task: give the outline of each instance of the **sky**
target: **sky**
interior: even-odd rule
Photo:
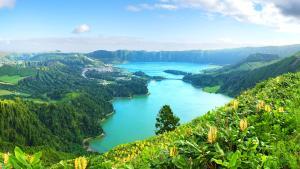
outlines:
[[[70,52],[88,52],[100,49],[113,50],[123,49],[134,50],[180,50],[229,48],[251,46],[283,45],[292,44],[300,44],[300,0],[0,0],[0,51],[19,52],[41,52],[58,50]]]

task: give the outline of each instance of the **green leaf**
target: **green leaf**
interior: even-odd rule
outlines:
[[[224,152],[221,147],[220,147],[218,143],[217,142],[215,146],[216,148],[216,152],[217,152],[222,156],[224,156]]]
[[[9,161],[14,169],[23,169],[24,168],[20,163],[19,165],[19,160],[15,157],[14,156],[10,156]],[[29,168],[31,168],[30,165]]]
[[[32,165],[35,165],[39,163],[40,161],[41,155],[42,157],[42,152],[37,152],[39,153],[35,153],[32,158],[30,162]]]
[[[218,159],[214,159],[213,157],[212,161],[218,164],[223,166],[223,161]]]
[[[26,160],[26,154],[18,147],[16,147],[14,151],[15,153],[16,160],[20,163],[28,168],[31,168],[27,161]]]
[[[240,155],[240,153],[241,152],[237,151],[233,154],[232,155],[230,158],[229,165],[230,168],[234,168],[232,167],[236,168],[237,161]]]
[[[133,169],[135,168],[131,165],[126,165],[125,168],[128,169]]]

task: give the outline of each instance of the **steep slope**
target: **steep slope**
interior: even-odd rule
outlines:
[[[25,102],[20,99],[12,100],[0,100],[1,109],[0,110],[0,150],[11,150],[16,145],[23,147],[50,147],[56,150],[67,152],[78,153],[84,152],[82,145],[82,141],[86,138],[99,135],[103,132],[100,126],[100,120],[103,118],[101,106],[89,100],[87,96],[77,97],[82,101],[77,101],[76,99],[69,101],[72,103],[63,103],[51,104],[47,103],[39,104],[32,102]],[[7,146],[9,144],[14,145],[14,146]]]
[[[196,119],[189,123],[181,126],[174,131],[153,137],[149,139],[119,146],[101,156],[93,156],[87,157],[89,163],[88,168],[180,168],[274,168],[297,168],[299,163],[299,156],[300,146],[298,143],[300,137],[298,128],[300,111],[300,73],[294,74],[286,74],[266,81],[258,84],[253,89],[246,91],[235,100],[225,106],[209,112],[205,115]],[[74,165],[74,161],[73,160],[52,166],[52,168],[61,168]]]
[[[289,72],[295,72],[300,71],[300,53],[297,53],[292,56],[283,59],[275,63],[258,68],[252,70],[244,71],[229,71],[222,73],[215,73],[193,74],[188,75],[183,78],[184,81],[192,83],[194,85],[202,87],[207,87],[220,86],[216,92],[224,93],[231,96],[236,96],[242,91],[252,87],[257,83],[268,78],[273,77]]]
[[[25,103],[18,99],[14,101],[10,100],[0,100],[0,107],[1,105],[0,114],[0,124],[1,128],[0,137],[2,142],[15,143],[13,144],[20,145],[34,146],[41,145],[51,145],[57,148],[61,142],[58,138],[51,133],[43,123],[38,119],[37,115],[30,111],[28,107]],[[1,149],[5,147],[1,147]]]
[[[251,54],[259,53],[263,53],[277,55],[281,57],[287,57],[300,50],[300,45],[290,45],[286,46],[277,46],[255,47],[238,48],[230,49],[208,50],[177,51],[161,51],[157,52],[151,51],[129,51],[125,50],[111,51],[99,50],[88,54],[88,56],[92,58],[99,59],[105,63],[109,63],[132,62],[187,62],[207,64],[218,64],[222,65],[229,64],[233,64],[241,61]]]

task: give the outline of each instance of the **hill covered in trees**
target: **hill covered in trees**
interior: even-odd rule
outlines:
[[[232,49],[208,50],[179,51],[161,51],[157,52],[151,51],[130,51],[126,50],[110,51],[100,50],[89,53],[88,56],[95,59],[99,59],[106,63],[111,63],[134,62],[187,62],[207,64],[216,64],[220,65],[233,64],[241,61],[250,55],[254,53],[264,53],[273,55],[277,55],[281,57],[287,57],[300,50],[300,45],[291,45],[287,46],[279,46],[257,47],[238,48]]]
[[[29,56],[22,59],[18,58],[19,63],[9,64],[5,64],[0,67],[0,130],[4,132],[0,132],[0,151],[12,151],[16,145],[29,152],[33,152],[37,150],[45,151],[50,158],[43,158],[49,162],[59,161],[75,154],[83,154],[87,153],[82,145],[85,139],[98,136],[104,134],[100,124],[101,120],[113,113],[114,111],[111,101],[114,97],[130,97],[136,94],[148,94],[147,80],[136,77],[132,74],[124,73],[117,69],[103,64],[101,62],[92,60],[83,55],[58,53],[48,53]],[[88,77],[91,71],[102,74],[104,77]],[[116,76],[110,76],[111,72]],[[106,79],[107,75],[111,79]],[[61,152],[67,152],[67,155]]]
[[[202,87],[214,88],[216,90],[212,92],[218,92],[226,94],[230,96],[237,96],[240,92],[252,87],[257,83],[266,79],[280,75],[289,72],[296,72],[300,70],[300,53],[296,53],[289,57],[282,59],[278,61],[274,60],[270,62],[266,62],[264,66],[260,66],[253,69],[246,69],[244,70],[240,69],[241,65],[248,64],[253,64],[251,60],[250,61],[246,59],[247,62],[242,62],[236,65],[225,67],[218,70],[209,71],[201,74],[192,74],[186,75],[183,79],[184,81],[192,83],[194,85]]]

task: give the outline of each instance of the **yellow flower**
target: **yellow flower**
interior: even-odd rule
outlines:
[[[8,153],[4,153],[3,155],[4,165],[6,165],[8,163],[10,154]]]
[[[276,81],[278,84],[281,80],[281,78],[279,77],[278,78],[277,76]]]
[[[239,123],[240,129],[242,131],[244,131],[248,126],[248,124],[247,119],[241,119]]]
[[[239,102],[237,100],[233,100],[232,104],[232,108],[235,110],[237,110],[239,105]]]
[[[87,161],[85,157],[80,157],[76,158],[74,163],[75,169],[86,169],[88,161]]]
[[[258,111],[262,110],[264,108],[265,104],[265,102],[263,101],[259,101],[259,102],[256,107]]]
[[[177,151],[176,147],[172,147],[169,152],[169,154],[172,158],[173,157],[177,155]]]
[[[281,113],[284,112],[284,108],[283,107],[279,107],[278,111]]]
[[[265,105],[265,111],[267,112],[271,112],[271,106],[269,105]]]
[[[208,142],[212,144],[213,143],[216,141],[217,137],[217,128],[215,127],[210,127],[208,134]]]

